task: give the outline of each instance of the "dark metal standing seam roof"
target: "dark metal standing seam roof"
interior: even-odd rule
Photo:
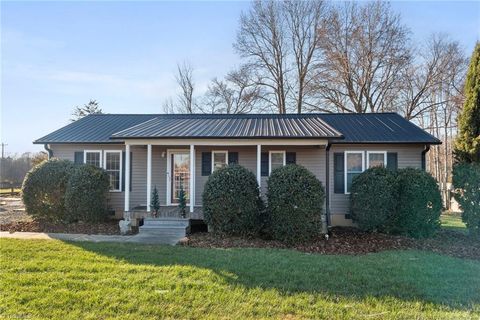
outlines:
[[[113,133],[133,126],[156,117],[159,115],[146,114],[142,115],[112,114],[103,114],[101,115],[89,115],[67,125],[45,136],[34,141],[35,144],[43,144],[47,143],[51,144],[58,143],[122,143],[119,141],[114,141],[109,138]]]
[[[271,115],[262,114],[260,115],[163,115],[119,132],[113,134],[111,139],[148,138],[265,138],[343,138],[342,134],[330,126],[317,115],[310,114],[296,115]]]
[[[328,139],[333,143],[400,143],[437,144],[442,142],[412,123],[395,113],[371,113],[367,114],[289,114],[285,115],[271,114],[223,115],[172,115],[150,114],[112,114],[90,115],[70,124],[33,142],[38,144],[73,143],[123,143],[122,139],[139,138],[317,138]]]
[[[343,134],[345,138],[341,141],[335,143],[401,143],[406,144],[413,143],[436,144],[441,144],[441,141],[396,113],[375,113],[357,114],[346,113],[342,114],[321,114],[320,117]]]

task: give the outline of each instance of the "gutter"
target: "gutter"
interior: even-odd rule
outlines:
[[[44,144],[44,148],[48,153],[48,159],[51,159],[53,156],[53,151],[54,150],[50,149],[48,144]]]
[[[421,154],[421,166],[423,171],[426,171],[426,154],[430,149],[430,145],[425,145],[425,147]]]
[[[325,189],[326,193],[325,206],[326,204],[325,216],[326,228],[324,228],[325,232],[327,228],[331,226],[330,207],[330,165],[329,167],[330,159],[329,161],[330,155],[330,151],[331,145],[330,141],[329,141],[326,146],[326,176]]]

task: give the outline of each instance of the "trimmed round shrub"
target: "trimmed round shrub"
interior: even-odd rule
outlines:
[[[31,169],[27,174],[23,182],[22,189],[22,197],[27,213],[32,216],[38,218],[47,219],[51,221],[59,221],[64,220],[66,211],[64,198],[68,181],[73,171],[74,164],[70,161],[53,158],[47,161],[42,162]]]
[[[255,176],[252,172],[241,166],[237,165],[232,165],[215,171],[210,175],[205,185],[203,195],[203,211],[205,220],[210,227],[212,227],[214,232],[223,233],[233,235],[245,235],[249,236],[258,233],[262,226],[262,221],[261,217],[263,210],[263,203],[260,197],[258,184]]]
[[[359,228],[365,231],[385,231],[385,227],[394,214],[397,203],[397,199],[396,180],[393,172],[381,167],[374,167],[366,171],[353,179],[352,183],[350,199],[350,211],[353,221],[357,224]]]
[[[306,241],[318,235],[321,230],[321,221],[322,209],[325,197],[325,191],[320,181],[309,171],[304,167],[298,165],[292,164],[273,170],[268,180],[268,189],[267,193],[268,205],[268,213],[269,217],[267,230],[274,239],[289,243]]]
[[[417,238],[422,238],[431,236],[440,228],[440,217],[442,209],[442,204],[441,195],[436,180],[428,173],[420,169],[406,168],[397,171],[397,175],[396,182],[398,186],[398,200],[397,209],[390,225],[390,233],[405,235]]]
[[[71,222],[75,221],[96,222],[105,220],[107,216],[107,200],[109,189],[109,177],[105,170],[96,167],[91,165],[80,165],[76,166],[68,182],[65,195],[65,205],[67,212],[67,219]]]
[[[453,176],[452,181],[455,188],[455,197],[462,209],[462,219],[472,236],[480,237],[480,164],[470,163],[472,164],[460,164],[453,167]]]

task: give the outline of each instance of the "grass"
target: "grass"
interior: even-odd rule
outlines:
[[[462,221],[461,214],[457,213],[444,212],[440,217],[441,221],[442,228],[449,230],[457,231],[467,235],[468,232],[465,223]]]
[[[214,319],[275,318],[300,319],[306,318],[351,319],[468,319],[480,317],[480,261],[461,259],[420,251],[393,251],[359,256],[327,255],[313,255],[289,250],[245,249],[213,249],[110,243],[68,243],[50,240],[26,240],[0,239],[0,277],[2,292],[0,299],[0,318],[79,319],[109,319],[205,318]]]

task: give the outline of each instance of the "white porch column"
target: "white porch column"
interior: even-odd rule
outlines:
[[[148,143],[147,148],[147,211],[150,212],[151,210],[151,205],[150,207],[151,199],[151,191],[152,169],[152,145]]]
[[[124,197],[125,195],[124,202],[124,211],[127,212],[130,210],[130,182],[131,184],[130,177],[130,145],[128,144],[126,145],[125,154],[125,184]]]
[[[190,145],[190,196],[190,213],[194,213],[195,193],[195,153],[194,144]]]
[[[261,185],[261,145],[257,145],[257,181],[260,189]]]

